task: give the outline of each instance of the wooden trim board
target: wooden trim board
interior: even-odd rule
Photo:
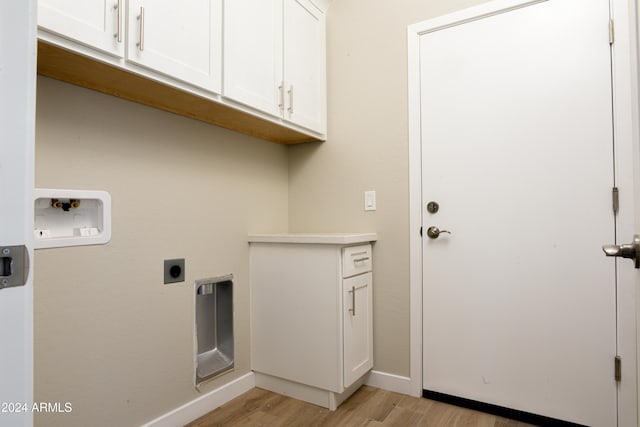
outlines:
[[[280,144],[293,144],[306,142],[319,141],[319,139],[228,106],[163,84],[116,67],[39,40],[38,47],[37,70],[38,74],[146,105],[167,111]]]

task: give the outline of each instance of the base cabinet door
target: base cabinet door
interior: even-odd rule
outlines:
[[[372,273],[369,272],[343,280],[343,324],[344,332],[343,336],[344,342],[344,386],[348,387],[373,367],[372,300]]]
[[[86,0],[80,1],[58,0],[38,0],[38,24],[40,28],[52,33],[82,44],[122,58],[124,54],[124,18],[125,0]]]
[[[219,93],[221,88],[222,60],[222,0],[191,0],[187,2],[180,2],[164,0],[129,0],[128,17],[128,45],[127,60],[134,63],[213,92]]]

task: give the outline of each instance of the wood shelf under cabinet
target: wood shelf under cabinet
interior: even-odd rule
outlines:
[[[306,142],[320,141],[319,139],[217,102],[177,89],[102,62],[38,40],[38,74],[160,109],[280,144],[294,144]]]

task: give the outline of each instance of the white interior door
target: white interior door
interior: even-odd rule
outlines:
[[[420,41],[420,60],[423,199],[423,389],[588,425],[616,426],[616,385],[612,371],[616,348],[616,298],[614,262],[602,255],[601,244],[614,241],[615,223],[611,200],[613,181],[613,144],[608,0],[552,0],[540,2],[504,1],[505,10],[422,34]],[[426,229],[433,226],[451,231],[436,238],[427,237]],[[439,204],[438,213],[429,213],[425,206],[432,200]]]
[[[24,286],[11,287],[20,273],[19,250],[13,250],[13,246],[27,246],[30,257],[33,253],[31,241],[33,217],[33,156],[34,142],[36,54],[36,0],[18,1],[2,0],[0,4],[0,178],[0,200],[2,200],[0,212],[0,340],[0,426],[32,426],[32,352],[33,348],[32,289],[30,278]]]

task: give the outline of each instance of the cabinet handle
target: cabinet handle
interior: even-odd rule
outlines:
[[[284,82],[280,82],[282,83],[278,86],[279,96],[279,108],[282,113],[284,110]]]
[[[367,287],[368,285],[369,284],[365,284],[357,287],[356,286],[352,286],[351,290],[348,291],[348,293],[351,293],[352,299],[352,308],[348,310],[355,318],[356,314],[356,290],[362,289]]]
[[[287,92],[289,95],[289,105],[288,110],[290,114],[293,114],[294,110],[293,105],[293,89],[294,91],[293,85],[290,85],[290,87],[288,91]]]
[[[122,11],[121,6],[122,0],[118,0],[116,4],[114,6],[114,10],[116,10],[117,22],[117,29],[115,35],[114,33],[114,38],[116,38],[117,42],[120,43],[122,42]]]
[[[140,52],[144,51],[144,7],[140,7],[140,15],[138,16],[139,24],[139,41],[137,44],[138,47]]]
[[[358,258],[353,260],[354,263],[362,262],[366,261],[370,259],[369,257],[361,257],[363,258]]]
[[[349,291],[352,295],[352,307],[349,311],[353,314],[351,315],[355,317],[356,313],[356,309],[355,300],[356,302],[355,296],[355,292],[356,290],[355,286],[352,286],[352,289]]]

